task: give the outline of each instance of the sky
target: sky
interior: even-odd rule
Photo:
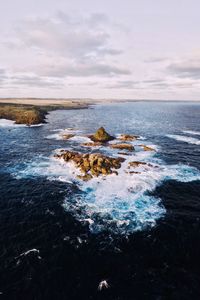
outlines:
[[[0,97],[82,98],[98,98],[170,100],[200,100],[200,0],[194,0],[97,0],[5,0],[0,0]]]

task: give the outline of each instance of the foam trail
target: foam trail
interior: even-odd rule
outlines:
[[[196,138],[186,136],[178,135],[173,135],[169,134],[171,135],[167,135],[167,137],[174,139],[178,141],[181,141],[189,144],[200,145],[200,140]]]
[[[200,131],[194,131],[188,130],[184,130],[183,133],[194,135],[200,135]]]

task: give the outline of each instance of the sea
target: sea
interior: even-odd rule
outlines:
[[[0,119],[0,299],[35,300],[39,299],[96,300],[193,300],[200,299],[200,102],[183,102],[135,101],[90,106],[88,109],[51,111],[48,115],[46,124],[40,124],[36,126],[16,125],[13,121]],[[78,171],[72,163],[67,163],[54,157],[61,149],[86,153],[100,153],[114,157],[124,157],[125,161],[117,174],[97,177],[85,182],[77,178]],[[82,144],[90,141],[88,135],[93,134],[101,125],[109,133],[117,138],[122,134],[131,134],[140,136],[137,140],[129,142],[133,145],[135,150],[124,154],[118,150],[103,146],[95,147],[86,147]],[[147,163],[137,167],[131,173],[129,164],[132,160]],[[63,140],[62,134],[74,134],[69,140]],[[145,151],[141,145],[151,147],[155,151]],[[109,143],[117,143],[118,139]]]

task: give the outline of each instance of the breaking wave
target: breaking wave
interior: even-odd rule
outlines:
[[[10,120],[6,119],[0,119],[0,127],[6,127],[4,128],[9,127],[16,127],[14,128],[23,127],[39,127],[43,125],[44,124],[38,124],[27,126],[29,125],[23,124],[16,124],[15,121]]]
[[[198,135],[200,135],[200,131],[195,131],[187,130],[182,131],[187,134]]]
[[[170,135],[172,134],[166,136],[175,140],[184,142],[189,144],[200,145],[200,140],[196,138],[192,137],[185,136],[179,135]]]
[[[67,128],[65,129],[56,129],[51,131],[55,133],[53,133],[47,136],[47,140],[48,139],[63,140],[63,135],[68,134],[78,134],[79,132],[79,131],[72,128]]]

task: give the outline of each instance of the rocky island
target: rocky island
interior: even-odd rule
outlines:
[[[110,156],[100,153],[94,153],[90,151],[88,153],[84,153],[73,151],[65,150],[61,150],[53,156],[57,159],[61,159],[67,163],[72,162],[76,168],[81,172],[76,178],[86,181],[90,180],[94,177],[104,176],[113,174],[118,175],[118,170],[126,160],[123,155],[129,155],[128,152],[136,151],[133,145],[127,142],[127,141],[131,142],[139,139],[139,136],[131,135],[124,134],[119,137],[115,137],[106,132],[105,127],[100,127],[94,134],[86,136],[91,139],[91,142],[81,144],[81,146],[90,147],[106,147],[118,150],[123,150],[126,152],[118,152],[118,154],[123,156],[114,157]],[[134,171],[130,171],[129,168],[146,167],[155,167],[150,164],[145,162],[133,161],[129,161],[126,173],[133,174],[140,174],[140,172]],[[145,151],[154,151],[154,149],[145,145],[138,145]],[[63,140],[67,140],[75,136],[73,134],[62,135]],[[118,140],[124,142],[119,144]],[[117,142],[108,143],[115,140]]]

